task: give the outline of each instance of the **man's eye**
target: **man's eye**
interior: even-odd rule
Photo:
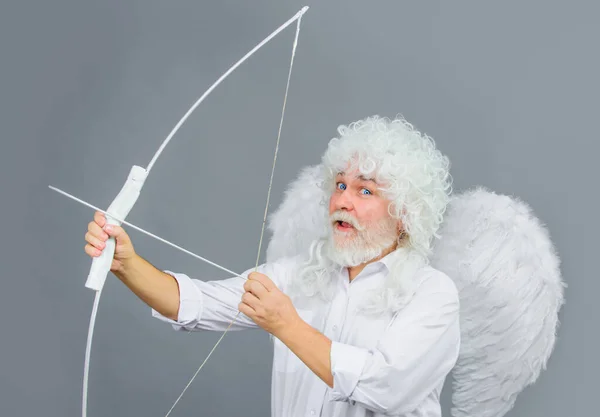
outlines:
[[[371,191],[365,188],[364,188],[360,191],[364,193],[363,194],[367,195],[372,194]]]
[[[347,189],[346,188],[346,185],[344,183],[338,182],[337,184],[337,188],[343,190]]]

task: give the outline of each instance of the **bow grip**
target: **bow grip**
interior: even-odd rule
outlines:
[[[119,193],[106,211],[107,224],[111,224],[121,226],[121,221],[126,218],[139,196],[143,185],[147,176],[147,171],[142,167],[134,165],[131,170],[125,183]],[[97,291],[101,291],[113,261],[116,244],[114,237],[109,237],[103,250],[100,256],[93,258],[91,268],[85,284],[86,287]]]

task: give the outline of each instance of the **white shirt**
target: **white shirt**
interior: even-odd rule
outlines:
[[[346,268],[342,270],[337,278],[339,291],[329,304],[312,298],[295,305],[300,317],[333,341],[330,355],[334,385],[332,389],[317,376],[281,342],[275,338],[272,376],[271,417],[372,417],[391,416],[414,417],[441,417],[439,398],[446,377],[456,363],[460,345],[459,322],[459,303],[457,290],[450,278],[441,272],[429,266],[422,268],[414,278],[419,284],[413,298],[401,311],[373,317],[357,312],[357,307],[368,290],[382,285],[388,272],[389,255],[379,261],[367,265],[356,278],[349,282]],[[153,316],[171,324],[177,330],[225,330],[237,314],[245,280],[239,277],[207,282],[191,278],[184,274],[166,271],[177,279],[180,290],[180,307],[178,321],[171,320],[152,310]],[[297,258],[288,258],[274,263],[261,265],[258,270],[269,277],[284,293]],[[230,331],[258,327],[248,316],[240,314]],[[255,269],[253,268],[240,275],[246,276]]]

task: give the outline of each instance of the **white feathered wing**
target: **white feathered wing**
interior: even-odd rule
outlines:
[[[478,188],[454,197],[447,211],[444,224],[440,232],[441,238],[435,245],[432,265],[454,279],[460,294],[462,342],[458,362],[453,371],[453,401],[452,416],[457,417],[502,417],[513,407],[517,396],[525,387],[535,382],[546,365],[554,346],[558,321],[558,313],[564,301],[563,296],[564,287],[559,268],[559,260],[546,229],[542,226],[528,205],[517,199]]]
[[[554,346],[558,321],[558,312],[564,301],[563,296],[564,285],[561,277],[558,258],[547,231],[523,201],[479,188],[452,197],[441,232],[441,237],[436,243],[431,263],[454,280],[460,293],[461,311],[461,348],[458,361],[453,372],[452,417],[502,417],[513,407],[517,396],[525,387],[535,382],[546,365]],[[325,227],[326,196],[319,185],[322,181],[320,165],[305,168],[287,189],[282,203],[270,217],[268,227],[272,234],[267,251],[267,262],[283,257],[297,255],[306,251],[312,241],[321,236]]]

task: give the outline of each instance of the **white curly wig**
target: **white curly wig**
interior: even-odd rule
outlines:
[[[350,161],[363,175],[375,177],[378,183],[388,184],[385,188],[380,188],[391,202],[388,211],[392,217],[401,220],[408,237],[410,246],[428,259],[431,254],[432,241],[443,221],[443,216],[450,198],[452,181],[449,171],[450,161],[436,147],[433,139],[419,132],[402,117],[391,119],[373,116],[356,122],[338,127],[340,137],[331,139],[322,160],[325,171],[325,180],[323,184],[328,194],[335,189],[335,177],[338,172],[345,170]]]
[[[403,118],[399,116],[392,120],[378,116],[372,116],[338,128],[339,137],[331,139],[323,156],[321,165],[323,182],[319,184],[326,200],[335,189],[335,178],[338,173],[346,170],[350,167],[386,186],[379,188],[390,201],[388,211],[392,217],[401,221],[405,233],[397,249],[390,281],[372,299],[371,310],[379,311],[400,308],[411,293],[405,278],[429,262],[432,251],[433,240],[442,224],[452,189],[452,180],[449,170],[450,164],[448,158],[437,149],[432,138],[419,132]],[[316,241],[310,247],[308,261],[303,265],[294,286],[299,286],[305,296],[320,295],[331,298],[330,282],[333,270],[339,267],[331,262],[327,255],[327,235]],[[326,208],[328,201],[321,201]],[[323,214],[329,216],[326,209]]]

